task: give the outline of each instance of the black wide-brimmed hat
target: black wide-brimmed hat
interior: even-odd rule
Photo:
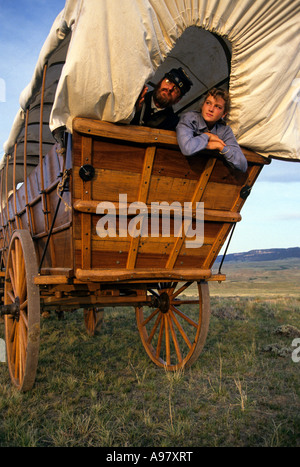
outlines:
[[[190,89],[193,84],[189,77],[185,71],[181,66],[180,68],[176,69],[175,68],[170,70],[169,72],[165,74],[164,78],[166,78],[173,82],[173,83],[177,85],[181,92],[182,96],[186,94]]]

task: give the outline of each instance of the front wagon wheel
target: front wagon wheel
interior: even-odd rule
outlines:
[[[4,299],[5,305],[17,304],[19,310],[17,314],[5,316],[5,334],[7,357],[9,370],[12,382],[21,391],[27,391],[31,389],[34,384],[38,361],[40,333],[40,303],[39,288],[33,283],[33,279],[38,271],[36,256],[32,239],[28,231],[22,230],[16,230],[11,238],[6,267],[6,272],[4,294]]]
[[[190,366],[196,361],[200,354],[205,343],[209,327],[210,309],[210,304],[208,284],[204,282],[189,282],[181,283],[174,282],[170,283],[160,283],[157,287],[150,290],[152,294],[156,296],[159,306],[154,309],[141,307],[136,309],[136,318],[139,331],[142,342],[147,353],[154,363],[159,366],[171,371]]]

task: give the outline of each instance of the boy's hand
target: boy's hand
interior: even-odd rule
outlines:
[[[207,145],[206,148],[209,149],[213,150],[217,150],[221,151],[226,145],[217,135],[210,133],[204,133],[207,134],[209,136],[209,140]]]

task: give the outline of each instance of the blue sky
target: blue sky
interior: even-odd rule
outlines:
[[[3,144],[7,139],[15,116],[19,108],[19,95],[31,79],[40,50],[58,13],[63,9],[65,4],[65,0],[21,0],[12,2],[0,0],[0,158],[3,154]],[[271,165],[265,167],[262,172],[242,210],[242,220],[237,226],[228,253],[248,251],[254,249],[300,247],[300,163],[273,160]]]

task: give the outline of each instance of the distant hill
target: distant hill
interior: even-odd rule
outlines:
[[[267,261],[278,260],[292,258],[300,258],[300,250],[299,246],[294,248],[290,248],[284,249],[279,248],[272,249],[252,250],[247,252],[228,254],[226,256],[226,262],[246,262]],[[223,256],[224,255],[217,256],[216,262],[220,262]]]

